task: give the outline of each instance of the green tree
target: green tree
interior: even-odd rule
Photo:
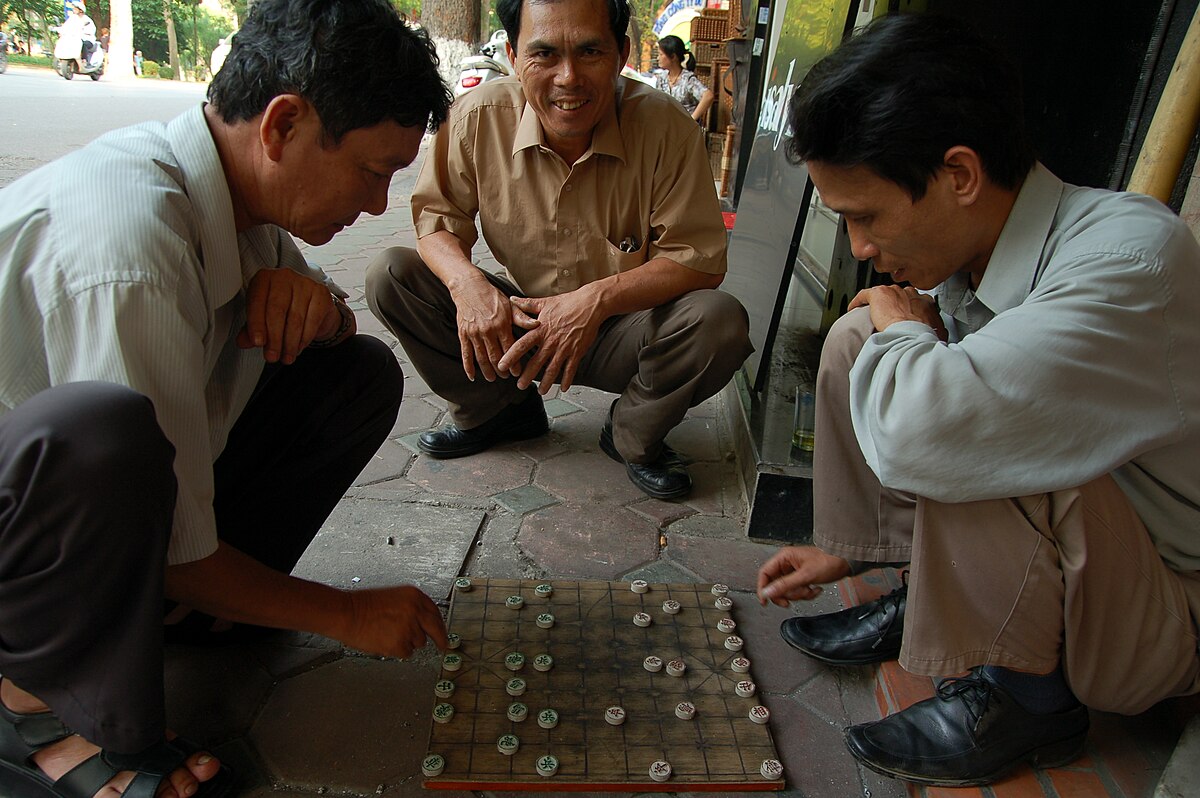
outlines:
[[[0,0],[0,23],[7,29],[10,16],[15,22],[11,28],[25,40],[40,39],[47,48],[52,47],[52,37],[49,26],[62,24],[63,18],[63,5],[61,0]]]

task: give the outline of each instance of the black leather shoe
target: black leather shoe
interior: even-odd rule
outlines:
[[[612,437],[612,415],[611,410],[599,437],[599,446],[609,457],[625,466],[629,478],[638,488],[651,497],[666,500],[679,498],[689,493],[692,487],[691,478],[678,454],[664,444],[662,452],[657,459],[650,463],[641,464],[626,462],[615,447]]]
[[[878,599],[834,613],[807,617],[793,617],[782,622],[780,632],[786,642],[808,655],[831,665],[863,665],[896,659],[900,652],[907,593],[907,582],[905,585]]]
[[[448,459],[461,457],[481,452],[501,442],[531,439],[545,434],[550,429],[541,395],[534,393],[519,404],[509,405],[491,419],[478,426],[465,430],[453,425],[422,433],[418,439],[418,448],[424,453],[436,459]]]
[[[1025,761],[1040,769],[1064,765],[1082,755],[1089,724],[1088,709],[1081,704],[1062,712],[1047,714],[1028,713],[1002,688],[986,679],[976,668],[968,677],[945,680],[938,688],[937,695],[879,721],[853,726],[845,730],[845,741],[851,753],[867,767],[882,774],[919,784],[955,787],[985,785],[998,780]]]

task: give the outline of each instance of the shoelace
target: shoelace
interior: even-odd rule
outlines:
[[[985,678],[979,669],[973,669],[968,676],[947,678],[938,685],[936,691],[940,699],[947,701],[956,698],[962,700],[975,725],[987,711],[994,685]]]
[[[858,620],[864,620],[874,612],[881,612],[886,615],[889,606],[893,611],[881,629],[878,637],[871,647],[873,651],[881,645],[899,616],[899,603],[905,597],[908,584],[908,569],[901,572],[902,587],[895,590],[880,598],[877,604],[871,609],[859,616]]]

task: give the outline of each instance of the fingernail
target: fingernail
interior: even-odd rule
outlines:
[[[212,761],[212,757],[207,754],[203,754],[197,759],[197,764],[202,765],[206,764]]]
[[[191,796],[196,792],[197,788],[197,784],[188,784],[184,789],[185,796]]]
[[[774,587],[769,585],[763,587],[760,593],[761,596],[768,599],[774,595],[776,591]]]

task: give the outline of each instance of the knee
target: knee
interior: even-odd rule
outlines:
[[[404,385],[403,373],[395,354],[387,344],[374,336],[360,334],[353,337],[332,350],[348,359],[349,366],[346,370],[357,384],[352,392],[357,395],[374,397],[377,404],[384,410],[391,409],[393,421],[401,403]]]
[[[381,252],[372,259],[367,268],[365,286],[366,293],[369,299],[386,294],[395,290],[396,286],[410,286],[420,271],[429,272],[416,250],[404,247],[391,247]]]
[[[720,290],[703,290],[693,292],[687,296],[691,309],[692,322],[701,330],[705,341],[709,341],[717,353],[726,353],[736,358],[739,364],[749,355],[753,348],[749,338],[749,324],[748,315],[741,303],[733,296]]]
[[[875,332],[868,308],[863,307],[852,310],[836,320],[829,330],[821,350],[821,368],[843,366],[846,372],[854,362],[866,341]]]

